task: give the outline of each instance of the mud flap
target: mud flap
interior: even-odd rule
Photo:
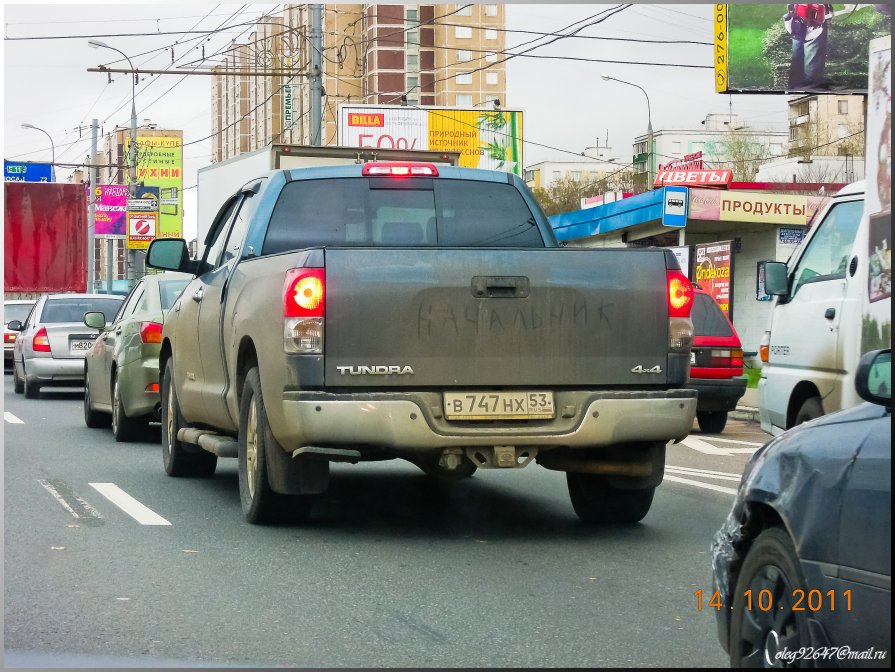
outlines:
[[[294,458],[284,450],[275,445],[267,454],[267,463],[268,479],[270,487],[275,493],[286,495],[315,495],[325,492],[329,484],[329,460],[308,456],[299,456]]]

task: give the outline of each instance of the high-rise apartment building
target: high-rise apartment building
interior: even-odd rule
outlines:
[[[505,48],[505,9],[503,4],[457,5],[325,4],[323,24],[323,87],[321,145],[336,145],[338,104],[353,103],[456,107],[471,107],[506,99],[506,75],[501,53]],[[311,144],[309,75],[311,64],[311,19],[308,5],[289,5],[278,15],[262,19],[246,44],[233,45],[212,77],[212,162],[218,162],[272,143]]]

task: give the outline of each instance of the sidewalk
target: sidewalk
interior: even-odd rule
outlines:
[[[757,388],[747,388],[745,394],[739,401],[736,410],[730,412],[729,417],[733,419],[755,422],[759,422],[758,399],[758,392]]]

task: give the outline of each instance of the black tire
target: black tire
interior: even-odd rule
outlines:
[[[240,499],[245,519],[252,524],[265,524],[285,521],[303,522],[310,516],[314,501],[312,496],[291,496],[278,494],[271,489],[268,476],[268,451],[282,450],[271,433],[264,406],[258,369],[253,367],[246,376],[240,406],[238,469]]]
[[[755,540],[747,554],[740,570],[733,596],[730,637],[730,663],[732,667],[758,667],[781,666],[783,661],[776,660],[775,653],[785,648],[792,652],[809,645],[807,611],[792,611],[795,603],[794,591],[805,591],[805,582],[793,544],[784,529],[776,527],[764,531]],[[747,592],[751,590],[751,606],[747,599]],[[762,595],[762,591],[770,591],[770,596]]]
[[[817,418],[821,417],[824,413],[820,398],[815,396],[807,399],[803,402],[795,417],[794,427]]]
[[[587,523],[634,524],[643,519],[649,511],[656,487],[637,489],[623,489],[612,487],[604,476],[577,472],[567,472],[567,483],[570,497],[574,510],[581,520]]]
[[[120,393],[120,386],[118,382],[117,372],[113,374],[111,396],[112,407],[111,426],[113,434],[117,442],[128,442],[133,440],[146,431],[148,420],[145,416],[137,417],[130,417],[126,415]]]
[[[93,410],[91,406],[90,387],[88,382],[86,368],[85,371],[84,413],[85,424],[89,428],[104,428],[110,426],[111,420],[109,414]]]
[[[168,358],[163,375],[161,390],[161,433],[164,467],[167,474],[173,477],[208,477],[214,474],[217,463],[217,456],[198,448],[190,450],[176,438],[178,430],[186,424],[181,414],[174,389],[172,360]]]
[[[22,394],[24,390],[24,385],[22,380],[18,377],[16,368],[14,363],[13,365],[13,372],[14,392],[17,394]]]
[[[40,394],[40,385],[35,382],[29,382],[26,375],[24,379],[24,394],[25,398],[30,399],[35,399],[39,398]]]
[[[702,412],[697,412],[697,421],[701,431],[708,433],[722,433],[726,425],[728,417],[728,412],[724,411],[715,411],[713,412],[706,411]]]

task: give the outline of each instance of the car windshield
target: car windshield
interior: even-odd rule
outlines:
[[[40,322],[45,324],[64,323],[75,323],[82,322],[84,318],[84,313],[95,311],[102,312],[106,317],[107,323],[118,311],[122,302],[122,298],[102,297],[79,297],[77,298],[51,299],[46,302],[41,313]]]
[[[542,247],[546,246],[532,213],[518,189],[505,183],[432,178],[414,178],[405,181],[385,178],[347,178],[293,181],[284,187],[272,215],[262,253],[267,254],[324,245],[353,246],[373,246]]]
[[[696,336],[709,336],[728,337],[733,335],[733,330],[720,308],[708,294],[696,293],[691,311],[691,318]]]
[[[159,281],[160,296],[160,300],[163,311],[169,310],[190,281],[187,279],[179,279],[177,280]]]
[[[8,324],[10,321],[17,320],[24,322],[33,305],[34,304],[4,304],[3,324]]]

